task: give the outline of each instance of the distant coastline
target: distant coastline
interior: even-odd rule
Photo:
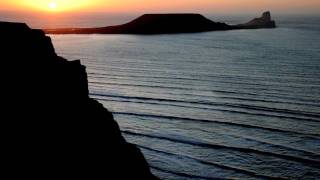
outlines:
[[[215,22],[206,18],[200,14],[145,14],[130,22],[125,24],[119,25],[102,27],[90,28],[65,28],[47,29],[43,29],[45,33],[50,34],[165,34],[188,33],[192,33],[212,31],[222,31],[227,30],[248,29],[273,28],[276,28],[276,23],[271,17],[271,13],[268,11],[263,13],[261,17],[254,19],[246,23],[234,25],[230,25],[222,22]]]

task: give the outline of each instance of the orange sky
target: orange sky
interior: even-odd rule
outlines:
[[[192,12],[215,13],[254,13],[266,10],[270,10],[277,13],[316,13],[320,12],[320,0],[242,0],[0,0],[0,10],[16,11],[14,10],[23,11],[33,11],[56,12],[77,12],[81,11],[92,12],[104,12],[121,13],[140,12],[144,13],[151,12]]]

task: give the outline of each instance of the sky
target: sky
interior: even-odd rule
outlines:
[[[269,10],[275,13],[290,13],[294,14],[307,13],[314,13],[318,14],[320,11],[320,0],[0,0],[0,11],[18,11],[41,12],[53,13],[74,12],[97,12],[120,13],[135,13],[139,12],[143,13],[180,12],[215,13],[254,13]]]

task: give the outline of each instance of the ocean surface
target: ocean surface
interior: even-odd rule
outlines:
[[[87,68],[91,97],[99,101],[114,114],[126,139],[139,146],[150,164],[153,173],[163,179],[263,179],[272,178],[295,179],[320,179],[320,17],[302,16],[280,16],[275,18],[278,23],[278,29],[242,30],[170,35],[52,35],[53,42],[58,54],[70,60],[80,59]],[[226,21],[232,23],[243,22],[250,19],[227,17]]]

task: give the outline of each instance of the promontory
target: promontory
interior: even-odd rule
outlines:
[[[88,80],[85,66],[81,65],[79,60],[69,61],[57,55],[49,37],[45,36],[43,31],[30,29],[26,24],[16,23],[0,22],[1,76],[1,88],[0,92],[1,104],[1,154],[2,176],[11,179],[128,179],[158,179],[151,174],[149,166],[140,150],[134,145],[127,142],[123,137],[117,123],[110,112],[101,104],[88,96]]]
[[[48,29],[44,29],[45,32],[49,34],[164,34],[187,33],[191,33],[213,31],[235,30],[240,29],[248,29],[271,28],[276,28],[276,23],[271,18],[270,12],[264,12],[260,18],[256,18],[248,22],[243,24],[233,25],[229,25],[225,23],[219,22],[215,22],[207,18],[200,14],[145,14],[130,22],[120,25],[103,27],[91,28],[70,28]]]

